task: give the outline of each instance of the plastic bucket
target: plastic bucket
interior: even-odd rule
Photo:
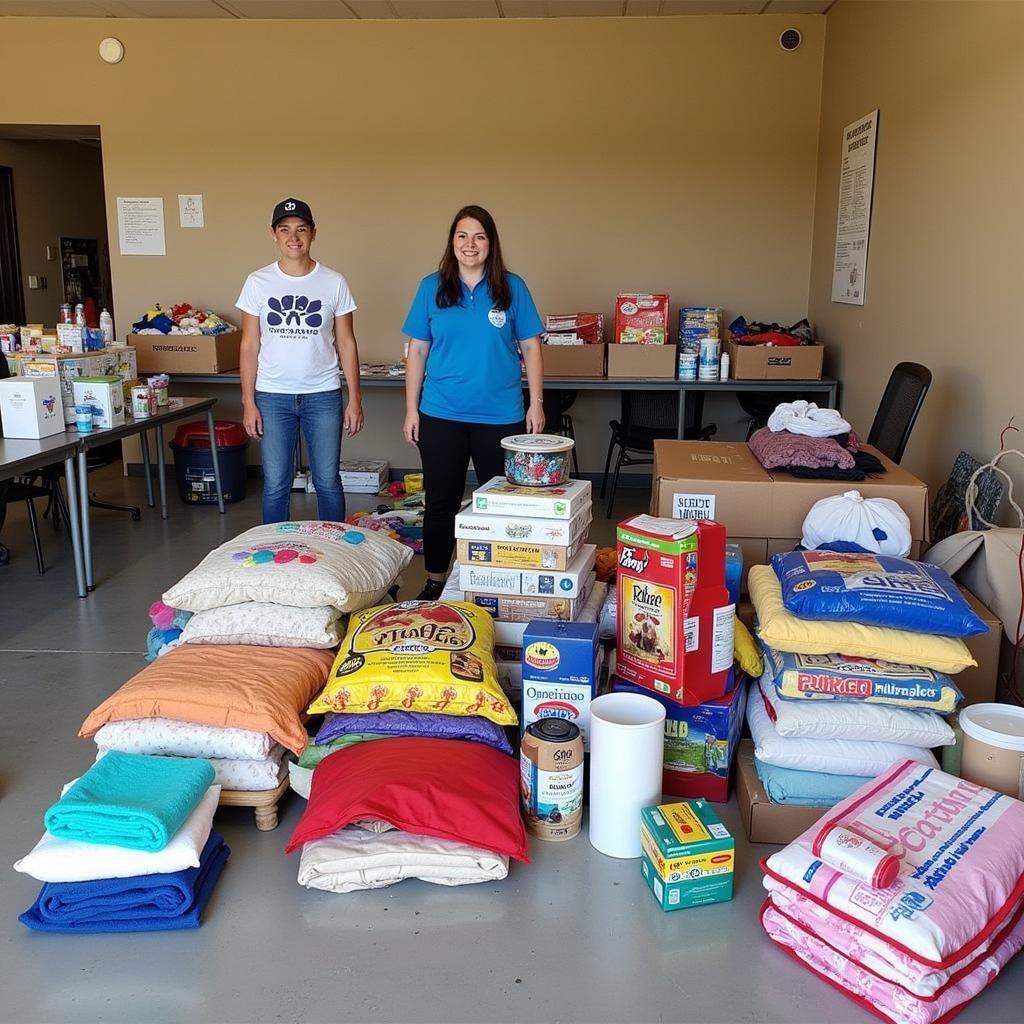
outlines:
[[[184,425],[178,429],[170,446],[174,454],[174,465],[180,498],[186,504],[217,505],[216,486],[207,425],[204,421]],[[246,451],[249,443],[242,424],[219,420],[216,424],[217,451],[224,501],[230,503],[241,501],[246,497],[247,475]]]
[[[961,777],[976,784],[985,786],[1018,799],[1024,799],[1024,708],[1001,703],[985,703],[968,706],[960,711],[959,725],[963,732],[963,747],[961,761]]]

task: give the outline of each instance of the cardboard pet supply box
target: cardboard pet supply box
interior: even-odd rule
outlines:
[[[566,621],[575,621],[586,604],[589,593],[594,584],[595,574],[591,571],[580,583],[578,596],[573,598],[517,594],[500,594],[488,592],[464,591],[464,599],[487,611],[496,619],[503,623],[524,623],[536,619],[556,619]],[[506,642],[498,640],[496,630],[496,642]]]
[[[677,352],[675,344],[610,344],[607,353],[607,378],[612,379],[675,379],[677,372]]]
[[[585,541],[587,530],[591,522],[592,512],[590,508],[581,507],[571,520],[528,518],[462,511],[456,517],[454,534],[457,540],[501,542],[513,542],[538,545],[570,546]]]
[[[126,341],[137,349],[138,370],[145,373],[163,372],[189,374],[214,374],[238,369],[240,362],[241,331],[236,330],[214,335],[129,334]]]
[[[737,342],[727,330],[723,351],[730,356],[730,376],[737,380],[756,379],[761,380],[818,380],[822,378],[824,346],[819,344],[792,346],[744,345]]]
[[[581,344],[569,345],[547,344],[542,346],[544,373],[546,383],[561,378],[603,378],[605,374],[606,344]]]

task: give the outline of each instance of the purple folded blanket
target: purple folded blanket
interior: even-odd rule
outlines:
[[[336,738],[353,733],[372,733],[395,737],[414,736],[473,741],[485,744],[506,753],[512,754],[512,748],[502,727],[480,716],[454,716],[411,712],[402,710],[390,710],[384,712],[344,714],[329,712],[313,743],[318,745],[327,743]]]
[[[854,469],[855,461],[852,452],[857,450],[858,444],[856,437],[851,431],[846,448],[833,438],[813,438],[782,431],[774,432],[766,427],[758,430],[752,435],[748,443],[751,451],[765,469],[799,466],[815,469],[822,468]]]

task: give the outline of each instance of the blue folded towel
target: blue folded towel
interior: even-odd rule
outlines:
[[[171,873],[68,883],[45,883],[33,905],[18,917],[21,922],[34,930],[63,933],[131,932],[198,928],[208,900],[230,854],[230,850],[220,835],[211,833],[201,854],[199,867]]]
[[[163,849],[195,808],[215,778],[213,766],[205,759],[151,756],[112,751],[91,766],[44,815],[44,824],[48,832],[59,838],[152,851]]]
[[[828,774],[784,768],[764,763],[755,757],[755,766],[765,792],[772,803],[807,806],[831,807],[845,799],[867,782],[870,778]]]

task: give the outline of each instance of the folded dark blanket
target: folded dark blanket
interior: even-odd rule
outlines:
[[[842,469],[835,467],[809,467],[797,465],[783,467],[777,467],[784,469],[795,477],[802,479],[831,480],[853,481],[857,482],[865,480],[867,475],[864,470],[855,467],[848,469]]]
[[[44,884],[34,904],[19,917],[20,922],[35,930],[62,933],[84,933],[136,932],[198,928],[208,900],[230,854],[230,850],[220,835],[211,833],[201,854],[199,867],[171,873],[77,882]]]

